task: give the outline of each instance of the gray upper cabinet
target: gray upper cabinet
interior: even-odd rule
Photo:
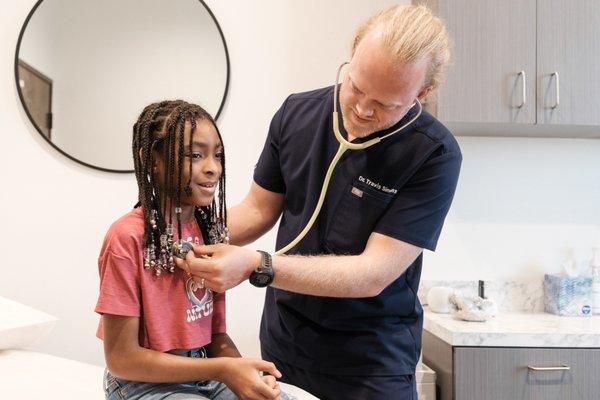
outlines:
[[[446,76],[446,81],[438,91],[437,100],[427,107],[441,120],[456,129],[458,134],[468,134],[474,125],[475,132],[485,135],[502,135],[592,137],[600,137],[600,0],[414,0],[413,3],[426,4],[444,20],[453,42],[453,62]],[[572,128],[565,130],[564,126],[569,124]]]
[[[453,42],[453,65],[449,68],[445,82],[438,92],[437,115],[442,121],[463,122],[535,123],[535,73],[536,55],[535,28],[536,0],[513,0],[491,1],[453,0],[451,1],[427,2],[443,17]]]
[[[600,125],[600,0],[544,0],[537,3],[537,38],[538,52],[537,71],[538,103],[537,124]]]

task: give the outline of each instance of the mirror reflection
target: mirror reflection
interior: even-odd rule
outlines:
[[[203,2],[196,0],[182,0],[175,2],[164,0],[44,0],[37,3],[23,26],[15,60],[15,71],[20,97],[27,114],[41,135],[63,154],[83,164],[100,169],[124,173],[133,169],[131,153],[131,126],[143,106],[159,99],[182,98],[201,105],[214,116],[218,116],[224,102],[228,85],[229,65],[226,44],[217,21]]]

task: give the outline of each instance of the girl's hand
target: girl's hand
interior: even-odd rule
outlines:
[[[277,395],[274,400],[279,400],[282,398],[280,397],[281,391],[279,385],[275,377],[271,375],[264,375],[263,377],[262,375],[262,380],[270,387],[277,391]]]
[[[242,400],[275,400],[279,398],[280,390],[277,384],[273,385],[273,380],[277,377],[281,377],[281,373],[277,369],[273,363],[258,359],[236,358],[224,358],[224,366],[221,375],[218,380],[224,383]],[[260,372],[266,372],[273,377],[261,376]]]

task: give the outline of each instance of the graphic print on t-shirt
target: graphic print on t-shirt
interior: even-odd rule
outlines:
[[[213,313],[213,299],[212,290],[205,288],[200,288],[191,276],[187,280],[185,284],[187,298],[191,302],[192,307],[186,310],[187,318],[187,322],[190,323],[198,320],[204,317],[207,317]],[[200,245],[200,238],[195,236],[192,241],[192,237],[188,237],[187,241],[192,242],[196,245]],[[205,292],[200,300],[196,293],[201,289]]]
[[[191,276],[186,282],[186,294],[192,306],[191,308],[186,310],[188,323],[193,322],[204,317],[207,317],[213,313],[213,299],[212,290],[205,288],[199,288]],[[204,292],[202,298],[198,299],[196,293],[201,294],[202,289]],[[195,296],[196,301],[192,300]]]

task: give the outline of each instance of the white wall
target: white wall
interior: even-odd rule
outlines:
[[[459,138],[464,159],[457,193],[436,253],[426,253],[423,279],[511,279],[528,280],[541,279],[544,273],[558,273],[567,254],[572,251],[584,271],[591,257],[591,246],[600,246],[600,140],[505,138]]]
[[[101,344],[94,336],[97,318],[93,312],[98,286],[96,259],[103,235],[109,224],[132,205],[136,194],[133,177],[102,173],[81,167],[56,153],[33,129],[19,103],[13,76],[12,58],[20,26],[34,0],[20,0],[4,6],[0,22],[0,104],[4,151],[0,159],[3,188],[0,192],[0,248],[3,262],[0,295],[17,300],[58,316],[61,321],[51,336],[38,346],[38,350],[98,364],[103,363]],[[498,278],[515,277],[540,278],[543,272],[556,270],[564,247],[600,243],[600,140],[484,139],[461,139],[464,161],[459,189],[437,252],[425,256],[424,278]],[[220,123],[228,151],[228,193],[230,204],[240,200],[249,187],[253,170],[272,114],[290,92],[306,90],[331,84],[338,64],[345,59],[353,29],[363,18],[393,1],[282,1],[278,0],[228,1],[207,1],[225,32],[231,54],[232,74],[230,94]],[[262,291],[244,284],[228,293],[228,321],[230,333],[245,355],[258,356],[258,328],[262,299]],[[274,236],[272,232],[256,244],[256,248],[273,249]]]

